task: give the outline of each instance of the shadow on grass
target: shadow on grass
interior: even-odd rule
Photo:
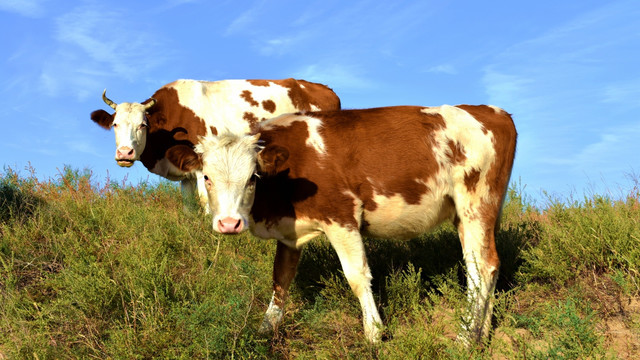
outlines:
[[[445,274],[457,267],[458,271],[458,279],[461,284],[466,283],[461,246],[457,232],[451,226],[445,225],[433,232],[408,241],[381,239],[365,239],[365,247],[373,278],[372,285],[374,293],[380,294],[383,306],[385,301],[385,278],[394,272],[407,270],[410,263],[421,272],[421,278],[426,290],[436,290],[432,282],[433,277]],[[325,237],[313,241],[306,246],[299,264],[295,284],[305,300],[313,303],[324,287],[324,280],[328,279],[342,271],[338,257]],[[515,287],[515,276],[523,262],[521,255],[526,246],[533,242],[534,233],[528,226],[520,225],[499,230],[496,236],[496,244],[501,263],[497,287],[497,291],[507,291]]]
[[[6,223],[10,220],[25,220],[31,217],[39,206],[44,203],[44,201],[30,192],[23,190],[23,187],[13,181],[9,178],[2,178],[0,181],[0,223]]]

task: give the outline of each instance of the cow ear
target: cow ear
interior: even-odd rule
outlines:
[[[176,145],[167,150],[166,154],[166,158],[174,165],[179,169],[185,172],[191,172],[195,170],[202,170],[202,159],[200,155],[195,152],[192,148],[186,145]]]
[[[92,112],[90,116],[93,121],[103,128],[109,130],[111,127],[113,123],[113,115],[101,109],[93,112]]]
[[[264,148],[258,155],[258,163],[260,171],[268,175],[274,175],[280,172],[286,168],[285,164],[289,157],[289,151],[285,147],[275,145],[271,145]]]

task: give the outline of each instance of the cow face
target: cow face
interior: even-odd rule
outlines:
[[[259,149],[258,143],[259,135],[239,135],[224,134],[218,136],[212,135],[201,138],[200,143],[194,147],[196,152],[201,155],[204,178],[209,200],[210,210],[213,216],[213,229],[218,232],[229,234],[238,233],[248,228],[248,221],[253,203],[255,192],[257,157]]]
[[[157,102],[153,99],[144,104],[136,103],[124,103],[116,104],[105,96],[106,90],[103,93],[103,100],[111,107],[115,110],[115,114],[110,114],[103,110],[94,111],[91,115],[91,119],[103,128],[108,129],[113,128],[115,133],[116,147],[115,159],[120,166],[127,167],[132,166],[135,161],[140,159],[140,156],[144,150],[146,142],[148,124],[147,111]]]

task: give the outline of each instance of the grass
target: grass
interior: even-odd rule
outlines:
[[[533,207],[516,187],[510,189],[496,241],[502,262],[496,297],[493,334],[484,346],[467,350],[455,341],[465,302],[464,272],[459,241],[452,226],[444,226],[430,234],[408,242],[388,240],[365,240],[374,279],[372,284],[385,325],[385,341],[374,347],[363,339],[360,307],[341,273],[338,258],[324,238],[315,240],[305,249],[280,328],[273,337],[259,336],[256,331],[271,296],[271,273],[275,243],[246,235],[222,237],[212,233],[209,218],[197,213],[183,213],[179,189],[170,183],[132,185],[95,181],[89,172],[66,168],[56,180],[41,182],[32,174],[22,176],[7,168],[0,175],[0,359],[75,359],[79,358],[150,359],[290,359],[410,359],[610,359],[638,357],[640,350],[640,192],[636,185],[623,200],[594,195],[579,201],[550,200],[544,208]]]

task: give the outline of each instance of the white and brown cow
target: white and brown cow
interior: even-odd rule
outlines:
[[[231,80],[215,81],[179,80],[165,85],[155,92],[151,98],[142,103],[115,103],[106,97],[106,89],[102,100],[115,110],[114,115],[100,109],[91,113],[91,119],[105,129],[114,128],[116,143],[115,159],[120,166],[129,167],[138,159],[151,172],[174,181],[180,180],[184,200],[191,198],[197,190],[200,203],[207,209],[206,193],[203,180],[193,148],[201,136],[221,131],[239,134],[248,133],[257,123],[281,114],[300,111],[331,110],[340,109],[340,101],[336,94],[327,86],[302,80],[286,79],[282,80]]]
[[[365,335],[371,341],[379,340],[381,320],[373,299],[370,282],[371,278],[361,234],[375,237],[410,239],[427,231],[445,220],[451,220],[458,230],[466,264],[469,308],[460,339],[464,341],[478,341],[490,331],[493,297],[499,265],[494,236],[513,164],[517,135],[511,116],[500,108],[489,106],[444,106],[436,107],[394,107],[284,115],[260,124],[255,134],[241,136],[221,134],[205,137],[195,149],[202,157],[204,175],[213,215],[213,229],[222,233],[236,233],[248,228],[258,237],[278,239],[273,278],[273,296],[261,327],[262,331],[273,329],[281,319],[287,291],[296,271],[302,245],[323,232],[337,253],[346,277],[362,306]]]

